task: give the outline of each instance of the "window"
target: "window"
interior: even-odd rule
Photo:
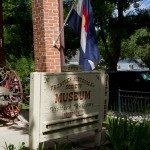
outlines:
[[[117,65],[117,69],[121,69],[120,65]]]
[[[134,65],[132,64],[133,65],[129,65],[129,69],[134,69]]]

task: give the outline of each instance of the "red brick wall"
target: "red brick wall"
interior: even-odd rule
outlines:
[[[61,70],[61,58],[59,49],[60,47],[60,41],[58,40],[57,44],[57,48],[54,48],[53,45],[53,41],[58,37],[59,33],[59,6],[58,1],[60,0],[33,0],[32,3],[32,8],[33,24],[34,44],[34,60],[35,64],[36,72],[60,72]]]

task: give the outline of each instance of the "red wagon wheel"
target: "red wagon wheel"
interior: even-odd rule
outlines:
[[[21,109],[21,104],[23,101],[23,92],[22,85],[19,78],[16,73],[12,70],[5,67],[0,66],[0,112],[2,116],[9,118],[16,118],[18,115]]]

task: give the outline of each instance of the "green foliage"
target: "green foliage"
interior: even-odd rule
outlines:
[[[22,56],[31,56],[29,55],[33,54],[33,38],[32,21],[31,4],[31,0],[25,1],[27,0],[3,0],[3,20],[4,28],[4,49],[6,54],[6,58],[9,58],[9,55],[13,55],[17,58],[19,58]]]
[[[50,148],[46,148],[43,142],[41,146],[41,148],[39,145],[38,150],[75,150],[75,148],[73,148],[73,146],[69,143],[64,143],[60,144],[56,143]]]
[[[145,150],[149,150],[150,138],[150,122],[146,121],[140,122],[134,122],[130,120],[126,119],[118,118],[113,118],[109,120],[108,130],[110,141],[112,145],[112,150],[123,150],[121,149],[129,150],[140,150],[144,149]]]
[[[29,77],[31,71],[32,73],[34,70],[34,62],[32,57],[28,57],[22,56],[22,57],[18,59],[13,55],[9,55],[9,62],[7,62],[7,67],[12,69],[16,71],[16,72],[20,77],[21,78]]]
[[[139,1],[141,2],[143,0],[130,0],[125,1],[113,0],[92,0],[91,3],[93,8],[95,23],[97,30],[97,36],[101,58],[103,58],[105,62],[106,66],[115,66],[120,56],[121,48],[121,39],[125,39],[129,38],[134,31],[140,28],[148,28],[148,30],[150,26],[149,19],[149,11],[141,10],[138,9],[139,5],[138,4]],[[32,6],[31,4],[32,0],[3,0],[3,4],[4,34],[4,48],[6,55],[7,60],[12,66],[13,62],[11,60],[12,55],[18,59],[23,56],[27,58],[33,55],[33,38],[32,15]],[[80,47],[80,38],[74,34],[70,28],[66,26],[65,29],[65,53],[67,61],[76,54]],[[72,5],[73,0],[64,0],[64,17],[65,19]],[[125,16],[123,13],[129,8],[132,3],[136,10],[137,14],[129,13]],[[145,60],[150,67],[149,60],[149,53],[144,51],[145,55],[142,54],[142,60]],[[129,56],[133,56],[133,53],[129,53],[128,57]],[[146,49],[149,49],[149,45],[147,45]],[[125,46],[129,47],[128,46],[127,42]],[[119,11],[113,11],[117,9]],[[138,49],[141,49],[140,45]],[[129,46],[134,46],[133,44]],[[144,47],[141,48],[144,50]],[[131,48],[134,49],[134,47]]]
[[[95,0],[91,2],[93,8],[95,23],[95,25],[97,29],[97,36],[100,52],[101,58],[103,58],[105,62],[105,66],[111,69],[115,69],[117,67],[117,63],[120,57],[121,47],[121,39],[124,39],[130,37],[130,35],[134,33],[134,31],[142,27],[149,27],[149,23],[145,20],[149,20],[149,15],[148,11],[142,11],[139,9],[139,2],[142,0],[130,0],[126,1],[110,0]],[[76,52],[76,50],[80,48],[76,41],[79,40],[71,32],[71,31],[66,28],[65,33],[65,38],[66,54],[70,59]],[[68,0],[64,1],[64,11],[65,17],[69,11],[72,4],[72,0]],[[125,16],[124,13],[127,9],[128,10],[131,5],[132,3],[134,7],[137,14],[129,13]]]
[[[27,105],[23,104],[22,106],[22,110],[27,110],[28,112],[29,108],[29,105]]]
[[[23,88],[24,95],[29,95],[30,91],[30,74],[32,71],[33,73],[35,69],[34,66],[34,62],[32,57],[28,57],[22,56],[22,57],[18,59],[13,55],[9,55],[9,61],[7,63],[7,67],[10,68],[16,72],[16,73],[20,78]]]
[[[17,149],[13,144],[6,145],[8,144],[5,142],[5,146],[3,146],[4,150],[26,150],[25,143],[23,141],[21,144]]]
[[[44,143],[43,142],[41,147],[40,149],[40,144],[37,150],[49,150],[44,147]]]
[[[101,56],[105,61],[108,68],[112,70],[116,70],[118,60],[119,60],[121,48],[121,40],[127,33],[126,32],[127,27],[128,27],[132,28],[130,26],[126,26],[126,21],[127,23],[126,16],[122,13],[130,7],[130,5],[134,3],[134,4],[138,2],[138,1],[131,0],[127,1],[109,0],[105,1],[99,0],[95,0],[97,1],[91,1],[93,7],[95,22],[97,29],[98,29],[97,36]]]
[[[51,150],[75,150],[72,146],[71,144],[67,143],[65,144],[55,144],[52,148]]]
[[[15,71],[22,81],[23,89],[25,94],[29,93],[29,80],[23,80],[31,75],[29,73],[34,71],[33,49],[33,39],[32,20],[32,16],[31,9],[32,5],[31,4],[32,0],[3,0],[3,16],[4,28],[3,26],[4,32],[4,48],[7,61],[6,63],[8,68],[10,68]]]
[[[25,150],[26,149],[24,141],[23,143],[22,141],[21,145],[20,145],[18,150]]]
[[[140,58],[146,63],[149,68],[150,66],[150,43],[149,45],[150,41],[150,33],[148,28],[143,28],[136,30],[134,34],[129,37],[131,38],[123,40],[122,45],[121,58]]]
[[[73,148],[71,144],[67,143],[61,144],[55,144],[50,148],[46,148],[43,142],[42,145],[38,147],[38,149],[36,150],[75,150],[75,148]],[[25,143],[23,141],[21,144],[18,148],[19,149],[16,149],[14,145],[12,144],[7,145],[6,141],[5,143],[5,144],[4,148],[3,146],[4,150],[26,150],[29,149],[25,147]]]

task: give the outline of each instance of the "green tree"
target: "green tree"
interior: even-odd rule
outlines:
[[[31,4],[31,0],[3,0],[3,11],[4,29],[4,49],[6,54],[6,58],[9,62],[9,58],[10,54],[15,56],[17,58],[21,58],[19,57],[25,56],[27,57],[33,54],[33,38],[32,21]]]
[[[31,9],[32,5],[31,4],[32,0],[3,0],[3,16],[4,28],[3,26],[4,32],[4,47],[6,58],[6,66],[16,71],[19,76],[23,78],[24,77],[28,76],[32,71],[34,71],[33,49],[33,37],[32,20],[32,16]]]
[[[126,0],[128,1],[120,0],[91,0],[91,5],[92,3],[94,13],[95,23],[97,30],[97,38],[98,40],[101,57],[105,60],[106,64],[110,70],[116,70],[117,68],[117,63],[120,57],[122,40],[129,38],[135,31],[135,30],[139,29],[143,27],[150,27],[149,18],[149,12],[144,10],[140,11],[139,6],[140,6],[138,2],[140,2],[143,0]],[[66,38],[71,36],[67,36],[67,35],[72,33],[68,32],[65,39],[66,43],[66,51],[68,51],[68,49],[72,50],[71,48],[68,48],[68,42],[75,38]],[[136,13],[129,13],[125,15],[125,11],[128,10],[131,5],[133,5],[135,9]],[[67,3],[67,9],[65,7],[65,10],[69,10],[68,8],[70,8],[72,0],[66,0],[65,3]],[[74,50],[77,49],[77,45],[73,45],[75,44],[73,43],[69,45],[74,48]]]
[[[96,1],[92,1],[95,12],[95,17],[96,25],[99,25],[99,38],[104,46],[104,52],[101,54],[103,55],[102,57],[104,58],[108,65],[110,70],[116,70],[117,68],[117,63],[120,57],[122,39],[129,37],[130,34],[134,32],[135,29],[139,28],[139,24],[143,18],[143,15],[140,16],[140,12],[139,14],[134,14],[131,16],[124,15],[124,12],[129,9],[132,3],[134,7],[138,10],[139,4],[138,2],[141,0],[126,0],[128,1],[120,0],[104,0],[106,1],[100,0],[94,0]],[[113,13],[116,12],[115,14]]]
[[[134,34],[129,37],[131,38],[123,40],[122,45],[121,58],[132,58],[130,59],[136,58],[140,58],[146,63],[149,68],[150,68],[150,43],[149,45],[150,41],[150,33],[148,28],[143,28],[136,30]]]
[[[96,1],[91,1],[91,3],[93,7],[94,16],[96,28],[97,28],[97,36],[99,47],[101,58],[105,59],[104,60],[104,63],[108,68],[110,64],[110,55],[111,47],[110,26],[109,28],[110,21],[113,16],[113,13],[115,9],[115,5],[113,4],[109,1],[95,0]]]

